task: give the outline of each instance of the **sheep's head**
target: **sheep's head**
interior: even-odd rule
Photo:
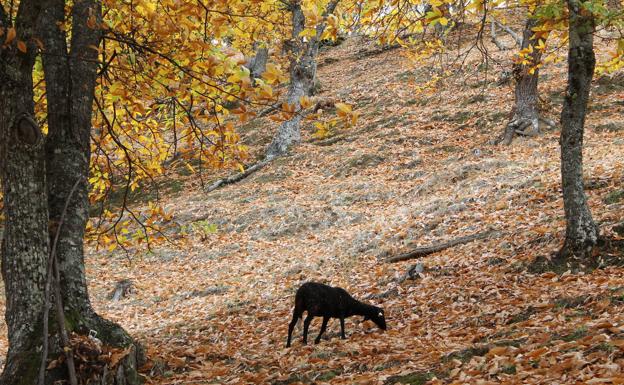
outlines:
[[[370,320],[374,322],[380,329],[385,330],[387,329],[385,320],[385,316],[384,312],[382,308],[377,307],[373,307],[375,311],[370,314],[366,316],[365,317],[363,321]]]

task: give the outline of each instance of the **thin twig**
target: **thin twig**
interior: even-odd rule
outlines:
[[[57,276],[56,288],[57,303],[60,299],[60,281],[58,278],[58,267],[56,263],[56,251],[61,229],[68,209],[69,203],[79,184],[83,179],[81,176],[74,184],[66,200],[58,225],[50,252],[48,257],[47,268],[47,278],[44,293],[43,326],[43,345],[42,358],[39,371],[38,385],[44,385],[45,381],[45,371],[48,352],[49,316],[50,286],[52,279],[52,273],[53,267],[55,267]],[[68,357],[68,368],[70,379],[72,381],[72,373],[74,382],[70,382],[73,385],[77,384],[75,369],[72,352],[65,352]],[[64,317],[58,319],[60,329],[65,330]],[[63,343],[66,347],[67,345],[64,340]],[[61,316],[63,315],[61,305]]]

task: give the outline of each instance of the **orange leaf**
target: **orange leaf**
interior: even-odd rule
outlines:
[[[15,28],[12,27],[8,29],[6,39],[4,44],[7,45],[12,42],[15,38],[16,36],[16,32]]]
[[[28,52],[27,51],[27,47],[25,42],[21,40],[18,40],[17,45],[18,50],[24,53]]]

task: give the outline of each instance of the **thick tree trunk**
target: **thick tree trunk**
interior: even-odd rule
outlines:
[[[591,82],[595,65],[595,56],[593,47],[594,20],[592,14],[581,8],[580,0],[568,0],[569,16],[569,27],[568,84],[561,117],[562,126],[561,137],[561,163],[562,185],[566,224],[566,238],[560,256],[563,260],[590,263],[591,252],[597,241],[598,235],[598,229],[592,218],[584,191],[582,165],[583,138],[585,117]]]
[[[100,46],[101,30],[90,28],[88,22],[89,17],[95,16],[96,20],[101,20],[101,5],[96,0],[84,0],[76,2],[72,10],[72,30],[71,49],[68,54],[65,32],[56,27],[64,18],[65,0],[50,0],[54,3],[44,11],[41,34],[45,49],[43,57],[48,106],[48,118],[49,132],[46,144],[47,175],[49,183],[48,198],[51,223],[57,225],[73,185],[78,180],[82,180],[72,197],[61,231],[57,248],[57,256],[61,278],[61,290],[65,314],[72,331],[87,335],[92,330],[97,332],[97,337],[106,344],[125,348],[134,342],[120,326],[102,318],[92,308],[88,293],[85,274],[83,241],[85,228],[88,218],[88,177],[90,154],[90,138],[92,110],[97,70],[97,51],[91,47]],[[127,378],[122,378],[123,382],[112,382],[117,384],[136,383],[136,356],[123,363],[134,368],[134,373],[130,370]],[[54,236],[57,228],[53,224],[50,236]]]
[[[533,74],[529,71],[538,64],[541,58],[541,51],[536,48],[529,54],[530,64],[514,64],[513,70],[515,81],[515,104],[513,117],[506,126],[503,141],[504,144],[509,145],[512,141],[515,134],[532,135],[537,135],[539,131],[538,88],[539,69],[535,68]],[[532,29],[538,25],[538,19],[530,15],[525,25],[521,48],[524,50],[530,46],[537,47],[538,40],[533,38],[534,32]]]
[[[306,42],[298,35],[305,29],[305,19],[300,0],[293,0],[290,4],[293,28],[291,41],[288,47],[291,59],[290,68],[290,83],[287,96],[287,103],[294,107],[295,115],[280,126],[276,135],[267,150],[266,158],[271,159],[285,154],[293,144],[301,141],[300,124],[302,119],[301,112],[300,97],[311,95],[316,77],[317,64],[316,59],[318,54],[321,37],[325,29],[325,23],[321,23],[317,28],[316,35]],[[340,0],[334,0],[326,7],[325,16],[333,13]]]
[[[5,318],[8,326],[9,348],[0,382],[5,385],[36,383],[38,366],[41,360],[42,328],[42,312],[48,252],[48,215],[46,195],[45,168],[42,134],[34,119],[32,71],[37,47],[32,42],[33,30],[42,6],[39,0],[22,0],[19,5],[15,27],[18,39],[27,43],[27,52],[23,53],[16,48],[15,41],[7,47],[0,50],[0,174],[3,190],[5,225],[2,242],[2,272],[6,296],[6,309]],[[11,25],[4,9],[0,5],[0,27],[3,31]]]

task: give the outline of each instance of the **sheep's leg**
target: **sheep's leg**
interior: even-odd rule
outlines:
[[[297,323],[300,318],[301,318],[302,314],[295,309],[293,313],[293,317],[289,325],[288,334],[288,338],[286,347],[290,347],[291,343],[291,339],[293,330]]]
[[[312,315],[308,314],[308,315],[304,321],[303,343],[303,345],[307,344],[307,338],[309,327],[310,324],[313,317]]]
[[[341,337],[342,339],[346,339],[344,324],[344,318],[340,318],[341,333]]]
[[[315,344],[317,344],[320,342],[322,334],[325,332],[329,317],[325,316],[326,317],[323,317],[322,325],[319,333],[316,339],[315,340]]]

